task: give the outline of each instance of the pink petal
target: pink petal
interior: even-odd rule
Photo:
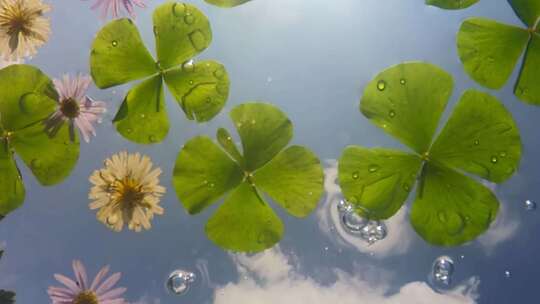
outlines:
[[[94,279],[90,288],[90,290],[91,290],[95,291],[98,286],[103,278],[106,276],[109,270],[109,266],[105,266],[100,270]]]
[[[100,287],[98,287],[96,291],[95,291],[98,296],[100,296],[104,293],[111,289],[119,280],[121,277],[121,273],[115,273],[112,275],[106,280],[102,283]]]
[[[87,289],[87,283],[88,283],[86,270],[84,266],[80,261],[76,260],[74,261],[73,261],[72,265],[76,279],[79,284],[79,287],[84,290]]]
[[[77,293],[81,291],[83,290],[74,282],[74,281],[63,275],[59,274],[54,274],[54,278],[58,281],[63,284],[71,290],[72,292]]]

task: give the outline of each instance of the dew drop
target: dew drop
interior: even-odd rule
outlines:
[[[433,264],[432,271],[432,277],[436,283],[442,284],[447,286],[451,284],[452,276],[454,272],[454,261],[450,257],[446,256],[441,256],[436,259]]]
[[[194,84],[194,81],[193,80],[189,80],[189,84],[192,85]]]
[[[405,80],[407,79],[402,78],[401,80],[400,78],[400,83],[401,85],[405,85],[407,81]]]
[[[359,178],[359,172],[355,171],[354,173],[353,171],[352,178],[356,180],[357,179]]]
[[[474,145],[477,146],[481,143],[480,142],[478,139],[474,141]]]
[[[189,39],[192,45],[197,51],[201,51],[205,49],[207,46],[207,40],[205,36],[201,30],[196,30],[188,34]]]
[[[378,171],[380,167],[380,166],[376,164],[373,164],[369,166],[368,170],[370,173],[374,173]]]
[[[495,164],[498,163],[498,157],[496,156],[492,156],[491,159],[491,163]]]
[[[379,80],[377,84],[377,89],[380,91],[384,91],[386,88],[386,82],[383,80]]]
[[[389,115],[390,118],[394,118],[396,115],[395,111],[394,110],[390,110],[388,115]]]
[[[111,44],[112,44],[113,47],[117,47],[118,46],[118,42],[115,40],[113,40]]]
[[[525,209],[528,211],[532,211],[536,210],[537,206],[536,202],[531,200],[526,200],[525,203]]]
[[[503,158],[507,156],[507,153],[505,151],[501,151],[500,153],[499,151],[499,156]]]
[[[233,140],[232,139],[231,136],[228,136],[227,139],[229,141]]]
[[[189,289],[196,279],[195,273],[182,270],[174,270],[169,276],[166,284],[168,290],[172,293],[176,295],[181,295],[187,293]]]
[[[174,3],[172,9],[173,14],[178,17],[180,17],[184,15],[185,14],[186,8],[185,4],[181,3]]]
[[[144,119],[146,116],[145,114],[140,114],[140,118]]]
[[[185,72],[193,72],[195,67],[194,68],[194,63],[193,59],[187,61],[182,64],[182,70]]]
[[[195,17],[191,14],[189,13],[184,16],[184,22],[189,25],[193,24],[195,20]]]
[[[215,186],[215,184],[214,183],[210,183],[209,186],[210,188],[214,188]]]

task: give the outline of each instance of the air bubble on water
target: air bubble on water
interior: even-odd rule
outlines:
[[[387,234],[387,228],[383,221],[369,220],[365,226],[360,230],[360,237],[370,245],[371,245],[386,238]]]
[[[434,261],[432,269],[432,278],[436,284],[441,284],[445,286],[449,286],[452,280],[452,276],[454,272],[454,262],[451,257],[445,256],[440,256]]]
[[[509,270],[505,270],[504,272],[504,276],[507,278],[510,278],[511,276],[511,272]]]
[[[536,210],[537,206],[536,202],[531,200],[526,200],[525,203],[525,209],[529,211],[533,211]]]
[[[337,208],[338,212],[343,213],[347,213],[353,211],[353,209],[352,205],[348,203],[344,200],[340,200],[337,204]]]
[[[342,213],[340,216],[341,223],[343,227],[346,231],[350,233],[357,234],[361,232],[368,222],[368,220],[360,216],[355,212],[351,209],[351,211]]]
[[[166,283],[167,288],[171,293],[176,295],[180,295],[184,294],[188,292],[190,288],[196,280],[196,275],[195,273],[183,270],[175,270],[170,274]]]

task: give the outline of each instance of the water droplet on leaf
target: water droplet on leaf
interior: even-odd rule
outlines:
[[[395,111],[394,110],[390,110],[388,115],[389,115],[390,118],[394,118],[396,115]]]
[[[368,171],[371,173],[375,173],[380,167],[379,165],[373,164],[369,166]]]
[[[192,45],[197,51],[201,51],[205,49],[207,46],[207,41],[205,37],[205,36],[201,30],[196,30],[187,35]]]
[[[187,13],[189,14],[186,14],[184,18],[184,22],[189,25],[193,24],[195,20],[195,17],[191,14]]]
[[[384,91],[386,88],[386,82],[383,80],[379,80],[381,81],[378,81],[377,85],[377,89],[380,91]]]
[[[113,47],[117,47],[118,46],[118,42],[115,40],[113,40],[111,44],[112,44]]]
[[[400,83],[401,85],[405,85],[406,83],[406,79],[402,78],[401,80],[400,78]]]
[[[193,72],[195,67],[194,68],[194,63],[193,59],[187,61],[182,64],[182,70],[185,72]]]
[[[498,157],[496,156],[492,156],[491,159],[491,163],[496,164],[498,161]]]
[[[354,173],[353,171],[352,178],[354,179],[358,179],[359,177],[359,172],[355,171]]]

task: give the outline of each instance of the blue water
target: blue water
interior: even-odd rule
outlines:
[[[449,249],[429,246],[412,231],[405,208],[388,223],[388,238],[370,247],[357,240],[342,237],[332,221],[339,194],[333,179],[336,159],[346,145],[400,147],[398,143],[371,124],[358,110],[358,103],[364,86],[382,69],[403,61],[422,60],[441,66],[455,77],[456,86],[449,110],[464,89],[475,88],[486,91],[465,74],[456,52],[455,37],[461,21],[470,16],[481,16],[521,25],[506,0],[484,0],[467,10],[447,11],[425,6],[422,0],[255,0],[233,9],[219,9],[199,0],[189,2],[198,6],[209,18],[215,36],[210,48],[196,59],[219,59],[227,68],[231,81],[231,94],[225,109],[211,123],[198,125],[187,120],[170,95],[167,99],[168,112],[172,123],[169,135],[161,145],[145,146],[130,143],[118,135],[110,122],[131,84],[103,91],[93,88],[89,95],[108,102],[109,111],[90,144],[82,143],[80,160],[73,174],[61,185],[46,188],[39,186],[26,168],[21,167],[27,189],[26,204],[0,222],[0,243],[6,252],[0,263],[0,288],[17,291],[17,303],[49,303],[46,287],[56,284],[53,273],[71,274],[71,259],[82,259],[92,277],[105,263],[124,275],[118,285],[127,287],[126,299],[133,303],[254,303],[320,303],[483,303],[487,304],[537,303],[540,247],[536,231],[540,229],[540,211],[527,211],[523,205],[527,199],[540,201],[540,192],[538,119],[540,108],[523,104],[511,92],[517,73],[501,91],[488,91],[499,98],[512,112],[520,128],[524,149],[521,168],[513,178],[495,189],[503,207],[496,223],[484,236],[467,245]],[[272,102],[284,110],[295,125],[294,143],[310,146],[325,162],[327,194],[314,214],[304,220],[295,219],[276,208],[287,229],[280,246],[261,255],[239,256],[227,253],[210,242],[204,234],[204,226],[213,209],[196,216],[188,215],[176,198],[171,183],[172,166],[183,142],[198,134],[213,135],[218,126],[232,126],[227,113],[236,104],[255,100]],[[151,231],[113,233],[95,219],[95,212],[88,210],[89,175],[110,155],[124,149],[149,155],[164,172],[160,181],[169,189],[162,202],[166,215],[155,217]],[[54,9],[50,14],[53,34],[49,41],[29,63],[37,66],[54,78],[66,73],[88,72],[89,50],[94,36],[103,24],[85,1],[48,0]],[[442,254],[452,257],[456,265],[451,287],[436,292],[431,288],[429,277],[433,261]],[[178,268],[197,273],[197,281],[186,294],[178,297],[169,293],[164,285],[168,274]],[[165,1],[149,0],[149,8],[138,11],[136,22],[147,45],[154,52],[151,19],[152,9]]]

